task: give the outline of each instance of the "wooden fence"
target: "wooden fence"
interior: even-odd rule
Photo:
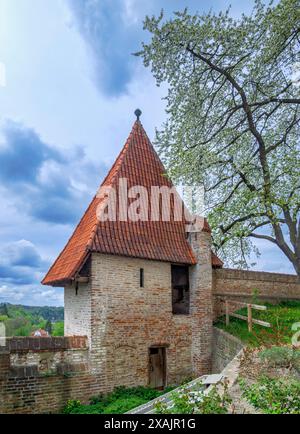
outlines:
[[[264,327],[271,327],[271,324],[268,322],[260,320],[253,318],[252,310],[258,310],[262,311],[267,310],[267,307],[263,305],[259,305],[250,303],[242,302],[226,298],[222,298],[221,301],[225,302],[225,306],[226,326],[230,325],[230,316],[236,318],[247,321],[248,327],[249,332],[252,332],[253,324],[257,324]],[[247,307],[247,316],[241,315],[234,312],[230,312],[230,303],[243,307]]]

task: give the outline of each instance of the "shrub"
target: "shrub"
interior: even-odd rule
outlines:
[[[128,396],[130,397],[119,399],[106,406],[105,411],[106,414],[122,414],[128,411],[145,403],[145,401],[143,398],[136,396]]]
[[[293,349],[288,347],[280,346],[276,346],[262,350],[259,354],[260,359],[263,361],[268,363],[268,365],[272,366],[276,366],[285,367],[290,366],[293,356]]]
[[[231,398],[229,397],[226,383],[224,386],[224,393],[220,394],[215,385],[206,395],[202,389],[195,391],[182,388],[180,391],[175,392],[171,395],[172,405],[162,402],[158,402],[155,407],[155,412],[158,414],[224,414],[228,413],[228,407],[231,402]]]
[[[131,409],[150,401],[171,390],[171,388],[168,388],[163,391],[159,391],[148,387],[136,387],[132,388],[118,387],[112,392],[106,395],[100,394],[91,398],[90,405],[81,405],[79,401],[69,401],[63,411],[64,413],[89,414],[123,414]]]
[[[272,414],[300,414],[300,382],[296,381],[291,381],[279,379],[273,379],[266,377],[261,377],[257,383],[250,385],[243,380],[240,380],[240,386],[243,392],[243,396],[255,407],[261,410],[265,413]]]
[[[295,349],[291,347],[281,346],[276,346],[262,350],[259,354],[260,359],[265,362],[270,366],[277,367],[292,367],[292,366],[296,368],[300,366],[300,351]]]
[[[63,410],[64,415],[65,414],[69,414],[73,412],[74,410],[78,409],[81,405],[80,401],[76,400],[68,400],[66,405]]]

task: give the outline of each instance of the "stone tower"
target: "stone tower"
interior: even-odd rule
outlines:
[[[211,253],[210,230],[204,219],[202,228],[194,232],[187,233],[186,221],[174,219],[175,195],[171,200],[169,221],[162,217],[162,205],[158,205],[158,220],[151,219],[152,188],[174,189],[160,160],[143,129],[141,122],[137,119],[124,147],[101,186],[113,188],[116,196],[116,220],[99,220],[98,210],[103,204],[103,197],[95,196],[67,244],[43,280],[43,284],[65,287],[65,335],[87,335],[89,340],[89,365],[96,382],[104,392],[118,386],[150,385],[154,387],[162,387],[172,383],[177,383],[190,376],[198,376],[210,371],[212,329],[212,267],[222,266],[221,261]],[[139,201],[146,190],[148,205],[147,218],[133,220],[120,218],[121,185],[125,178],[128,191],[138,191]],[[126,199],[126,207],[132,206],[133,201],[130,193]],[[143,192],[135,189],[143,186]]]

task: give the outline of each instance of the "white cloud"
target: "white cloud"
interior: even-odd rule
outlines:
[[[64,301],[63,290],[54,288],[46,289],[33,285],[18,287],[17,289],[4,284],[3,286],[0,286],[0,303],[7,302],[15,304],[22,304],[36,306],[63,306]]]

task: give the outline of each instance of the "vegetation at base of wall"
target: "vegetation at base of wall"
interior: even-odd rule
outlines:
[[[73,400],[68,401],[62,412],[65,414],[122,414],[138,406],[146,403],[173,389],[170,387],[162,391],[159,391],[151,388],[139,386],[141,387],[128,388],[122,387],[117,388],[112,392],[105,395],[99,395],[92,398],[89,405],[83,405],[79,402],[81,401]]]
[[[231,399],[228,393],[226,383],[221,394],[215,385],[206,395],[203,389],[193,390],[182,388],[182,389],[171,394],[172,404],[162,402],[158,402],[155,407],[155,413],[158,414],[227,414],[231,403]]]
[[[250,384],[244,380],[240,380],[240,386],[243,392],[243,396],[256,408],[267,414],[300,414],[300,382],[295,380],[281,379],[274,379],[266,377],[261,377],[256,383]]]
[[[29,336],[34,331],[40,329],[44,329],[50,332],[51,335],[56,336],[62,336],[64,329],[64,307],[52,307],[47,306],[43,307],[26,306],[20,305],[15,305],[7,303],[2,303],[0,306],[0,322],[5,323],[6,333],[6,337],[17,336]]]
[[[249,332],[247,322],[236,318],[230,317],[230,324],[226,326],[225,321],[225,317],[220,318],[215,324],[216,327],[220,328],[237,337],[250,346],[258,347],[264,345],[280,345],[286,343],[290,343],[291,339],[295,332],[292,329],[293,324],[300,322],[300,301],[287,301],[274,305],[267,303],[261,303],[267,306],[267,311],[261,311],[253,310],[253,318],[272,323],[272,328],[266,328],[259,325],[253,324],[253,333]],[[247,317],[247,309],[243,308],[236,312]]]

